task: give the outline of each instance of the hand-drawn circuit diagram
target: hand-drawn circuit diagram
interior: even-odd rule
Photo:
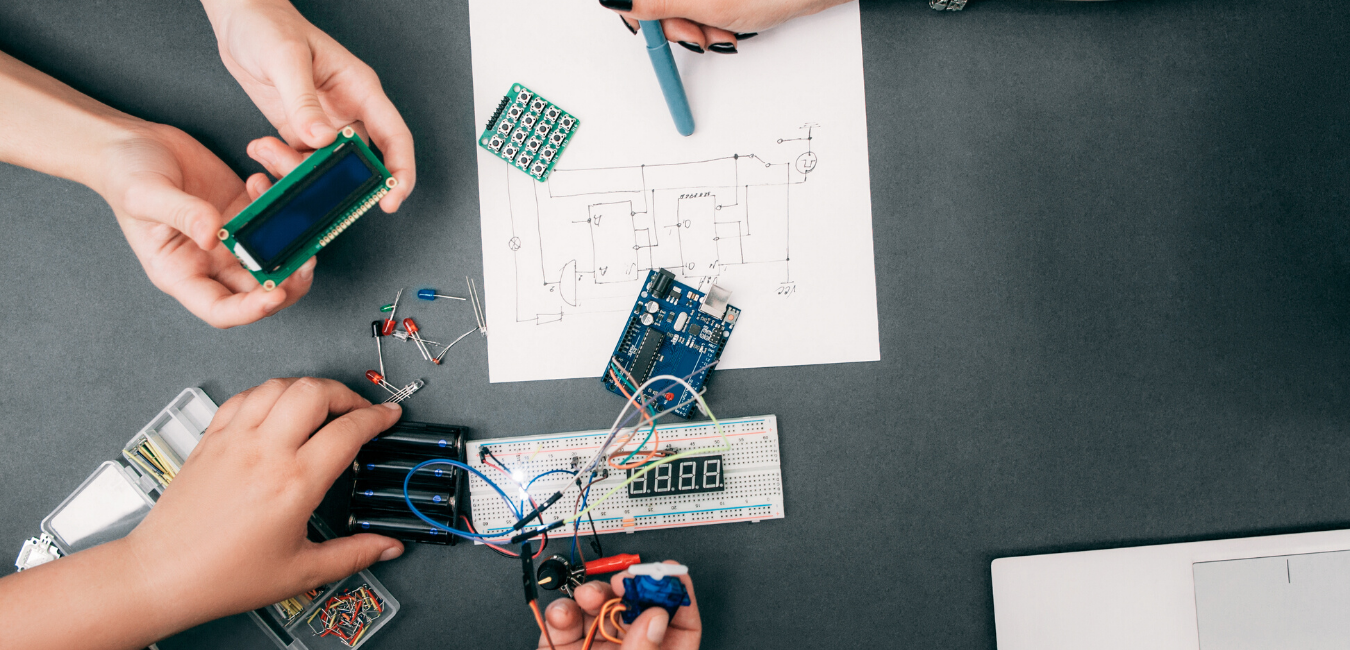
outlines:
[[[650,269],[668,268],[688,284],[701,287],[750,264],[780,273],[785,287],[791,287],[791,228],[794,200],[819,162],[811,144],[820,128],[818,124],[803,124],[796,135],[772,142],[762,152],[738,153],[707,160],[602,168],[556,169],[544,184],[515,173],[507,174],[512,236],[504,243],[513,253],[516,322],[543,324],[560,321],[570,314],[627,311],[638,287]]]

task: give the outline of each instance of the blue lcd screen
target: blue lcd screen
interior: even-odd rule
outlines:
[[[253,224],[237,236],[264,269],[271,267],[278,256],[284,252],[296,241],[307,233],[375,175],[353,148],[343,157],[255,226]]]

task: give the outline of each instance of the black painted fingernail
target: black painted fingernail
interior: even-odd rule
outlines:
[[[698,45],[694,43],[682,41],[678,41],[678,44],[690,51],[701,54],[704,53],[704,49]]]
[[[725,54],[733,54],[738,52],[734,44],[730,43],[714,43],[708,46],[708,49],[715,52]]]
[[[739,40],[744,40],[749,39],[757,35],[757,32],[752,32],[748,33],[738,33],[734,36]]]
[[[631,11],[633,7],[633,4],[632,0],[599,0],[601,5],[607,8],[622,11]]]
[[[631,32],[634,35],[638,34],[638,29],[629,24],[627,20],[620,16],[622,22],[627,30]]]

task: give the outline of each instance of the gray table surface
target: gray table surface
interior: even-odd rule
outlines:
[[[1333,0],[1177,0],[1064,3],[1030,0],[974,0],[962,14],[937,14],[916,0],[862,6],[882,357],[877,363],[718,372],[711,396],[719,414],[779,416],[787,519],[753,525],[725,525],[606,537],[606,550],[680,559],[693,568],[710,648],[831,647],[991,648],[995,641],[989,562],[1001,556],[1349,526],[1350,416],[1350,154],[1350,3]],[[15,551],[49,510],[183,387],[199,384],[218,401],[272,376],[319,375],[368,391],[371,306],[389,298],[394,287],[481,275],[467,6],[464,2],[304,1],[302,12],[375,68],[417,137],[418,187],[399,214],[364,219],[322,255],[311,295],[278,316],[233,331],[213,331],[149,284],[101,199],[84,187],[13,167],[0,167],[0,308],[10,327],[0,343],[1,550]],[[243,153],[269,126],[221,66],[206,18],[192,2],[0,3],[0,48],[122,110],[188,130],[243,174],[262,170]],[[401,616],[367,647],[532,647],[537,630],[519,599],[518,567],[480,548],[419,547],[374,571],[403,603]],[[469,425],[481,437],[605,427],[618,402],[591,380],[489,385],[483,344],[474,341],[408,407],[409,418]],[[232,616],[165,640],[164,649],[270,647],[248,620]]]

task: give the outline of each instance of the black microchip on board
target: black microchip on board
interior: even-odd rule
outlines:
[[[698,337],[703,327],[696,323],[694,323],[689,325],[688,332],[691,337]]]
[[[654,328],[648,327],[638,352],[635,357],[632,372],[635,381],[639,385],[646,381],[650,376],[656,355],[665,339],[665,334]]]

